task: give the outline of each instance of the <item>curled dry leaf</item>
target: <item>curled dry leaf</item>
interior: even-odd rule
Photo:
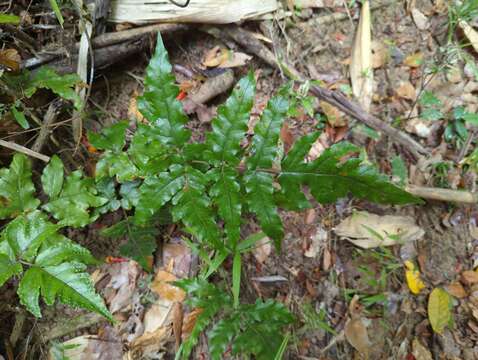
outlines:
[[[420,276],[420,272],[416,268],[413,262],[412,262],[408,260],[404,262],[404,264],[406,268],[405,273],[408,287],[413,294],[419,294],[424,287],[425,289],[425,285]]]
[[[404,63],[407,66],[412,68],[416,68],[420,66],[423,62],[423,53],[419,52],[417,52],[415,53],[410,55],[405,58]]]
[[[177,352],[179,348],[179,347],[181,343],[181,335],[183,323],[183,308],[181,303],[177,302],[173,304],[173,332],[175,339],[175,347]]]
[[[174,302],[181,302],[185,299],[186,293],[181,289],[171,284],[173,282],[177,280],[176,276],[170,272],[160,269],[159,269],[153,281],[150,286],[152,290],[160,296],[160,298],[168,300]]]
[[[367,358],[370,351],[370,346],[371,344],[368,335],[367,329],[362,319],[361,314],[362,306],[358,302],[359,298],[356,294],[351,301],[349,308],[350,318],[346,322],[344,330],[345,336],[348,342],[359,352]]]
[[[415,338],[412,343],[412,351],[413,357],[417,360],[433,360],[433,358],[429,350],[424,346],[421,343],[417,338]]]
[[[230,50],[217,46],[212,49],[208,51],[202,64],[207,67],[232,68],[246,65],[248,61],[253,57],[244,53],[238,52],[234,52]]]
[[[428,316],[430,324],[434,332],[441,334],[444,330],[447,325],[450,324],[452,318],[451,309],[451,299],[449,294],[444,290],[440,288],[434,288],[429,297],[428,304]]]
[[[0,70],[2,70],[2,68],[6,68],[7,71],[10,71],[16,73],[20,71],[21,58],[17,50],[15,49],[6,49],[4,50],[0,50]]]
[[[174,302],[168,300],[162,299],[158,299],[155,303],[151,305],[149,309],[145,313],[143,322],[144,324],[144,333],[153,332],[170,322],[170,315],[171,315]]]
[[[267,237],[263,237],[263,238],[259,240],[253,250],[253,254],[258,263],[263,264],[267,259],[270,255],[272,250],[271,240]]]
[[[462,272],[461,277],[462,282],[466,285],[472,285],[478,283],[478,272],[470,270],[467,270]]]
[[[135,261],[129,261],[109,265],[108,270],[111,277],[110,282],[105,287],[105,294],[110,294],[106,296],[106,300],[109,305],[109,310],[113,313],[121,310],[132,303],[132,298],[136,288],[136,281],[141,270]]]
[[[448,293],[456,298],[461,299],[466,297],[467,295],[466,291],[460,282],[455,281],[445,287],[445,288]]]
[[[410,82],[406,81],[407,82],[401,82],[399,86],[396,91],[397,95],[402,98],[409,100],[414,100],[416,96],[416,91],[414,87]]]
[[[318,227],[315,233],[310,238],[310,243],[308,247],[304,253],[304,256],[311,258],[315,258],[321,251],[325,246],[327,242],[328,234],[326,230],[321,227]]]
[[[191,333],[195,325],[198,316],[203,312],[203,308],[195,308],[184,317],[182,325],[182,329],[181,336],[183,341],[187,339]]]
[[[350,73],[353,93],[365,110],[368,111],[370,108],[373,92],[373,80],[372,57],[371,27],[370,6],[369,0],[365,0],[362,6],[360,18],[352,50],[350,69]]]
[[[415,24],[419,30],[424,30],[428,29],[430,25],[428,19],[421,11],[416,8],[412,8],[411,13],[412,17]]]
[[[423,237],[425,233],[423,229],[416,225],[414,219],[406,216],[398,216],[390,215],[380,216],[363,211],[357,212],[343,220],[334,230],[337,235],[345,239],[362,248],[372,248],[380,246],[390,246],[407,242],[418,240]]]
[[[347,121],[345,117],[345,114],[343,113],[334,106],[324,101],[320,101],[320,106],[323,113],[324,114],[325,114],[327,118],[327,122],[333,127],[341,127],[347,125]]]
[[[162,327],[153,332],[149,332],[144,334],[140,337],[134,340],[130,345],[130,351],[128,355],[130,359],[141,359],[158,358],[160,351],[165,348],[165,344],[169,339],[171,335],[171,330],[167,327]]]

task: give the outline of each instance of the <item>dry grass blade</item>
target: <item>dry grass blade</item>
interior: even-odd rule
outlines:
[[[372,98],[373,88],[372,54],[371,29],[370,5],[368,0],[365,0],[363,4],[359,23],[356,34],[352,51],[352,56],[350,70],[353,94],[366,111],[369,111]]]

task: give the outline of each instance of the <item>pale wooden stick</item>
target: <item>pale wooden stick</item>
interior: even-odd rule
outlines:
[[[468,191],[437,188],[428,187],[424,187],[409,185],[405,189],[410,193],[418,197],[433,200],[461,203],[470,204],[474,204],[478,203],[478,193]]]
[[[0,139],[0,146],[2,146],[10,149],[16,151],[20,152],[27,155],[41,160],[45,162],[49,162],[51,158],[47,156],[31,150],[31,149],[25,147],[12,142],[5,141]]]

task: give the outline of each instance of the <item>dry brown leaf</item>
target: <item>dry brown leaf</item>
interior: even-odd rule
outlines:
[[[412,84],[410,82],[406,81],[407,82],[401,82],[399,86],[396,91],[397,95],[402,98],[409,100],[414,100],[416,96],[416,91]]]
[[[263,264],[268,257],[270,256],[272,249],[271,241],[269,237],[264,237],[257,242],[256,245],[253,250],[253,254],[256,260],[261,264]]]
[[[412,17],[415,24],[419,30],[424,30],[428,29],[430,25],[428,19],[421,11],[416,8],[412,8],[411,13]]]
[[[0,50],[0,69],[3,67],[7,69],[9,71],[16,73],[20,71],[20,67],[21,59],[20,55],[16,49],[7,49],[3,50]]]
[[[139,122],[146,123],[148,122],[137,108],[137,102],[138,92],[135,90],[132,95],[129,102],[128,111],[128,117],[131,119],[135,119]]]
[[[459,282],[455,281],[445,287],[445,288],[448,293],[456,298],[461,299],[466,297],[468,295],[467,294],[463,286]]]
[[[367,112],[370,108],[373,92],[373,80],[372,57],[371,29],[370,5],[369,0],[365,0],[362,6],[360,18],[352,50],[350,72],[353,94]]]
[[[478,52],[478,32],[473,29],[466,21],[462,20],[460,20],[458,24],[469,41],[471,46],[473,47],[476,52]]]
[[[324,271],[328,271],[330,268],[332,264],[332,256],[328,248],[326,247],[323,254],[322,268]]]
[[[472,285],[478,283],[478,272],[476,272],[471,270],[467,270],[462,272],[461,277],[462,282],[466,285]]]
[[[149,309],[145,313],[143,322],[144,326],[144,333],[153,332],[162,327],[166,325],[170,316],[174,302],[163,299],[158,299],[155,303],[151,305]]]
[[[421,66],[421,65],[423,62],[423,53],[419,52],[417,52],[406,57],[404,61],[404,64],[409,67],[414,68]]]
[[[171,335],[169,327],[161,327],[155,331],[146,333],[141,336],[133,341],[130,345],[130,354],[128,354],[131,359],[139,359],[156,358],[158,352],[164,347],[166,343],[169,339]]]
[[[389,58],[390,58],[389,51],[388,47],[381,42],[377,41],[373,41],[372,44],[372,52],[373,50],[372,59],[372,65],[373,69],[376,69],[381,67],[388,62]]]
[[[187,339],[191,333],[195,325],[197,317],[203,312],[203,308],[196,308],[189,312],[183,320],[182,333],[182,339],[183,341]]]
[[[318,255],[320,254],[321,250],[326,244],[328,236],[328,234],[326,230],[319,226],[316,230],[315,234],[311,236],[310,240],[311,240],[308,248],[307,249],[304,253],[304,257],[314,258]]]
[[[177,280],[176,276],[170,272],[160,269],[159,269],[153,281],[149,287],[160,296],[160,298],[168,300],[174,302],[182,302],[185,298],[186,294],[182,289],[171,284],[171,283]]]
[[[222,49],[218,46],[215,46],[215,47],[209,50],[206,54],[203,61],[203,65],[207,67],[215,67],[217,66],[223,61],[227,58],[227,51],[226,49]]]
[[[181,343],[181,335],[183,323],[183,308],[181,303],[177,302],[175,302],[173,308],[173,332],[175,339],[175,348],[177,352],[179,348],[179,347]]]
[[[349,308],[351,318],[347,320],[344,330],[345,336],[347,340],[356,350],[362,354],[367,358],[369,353],[371,344],[369,339],[367,330],[361,316],[361,306],[358,302],[359,297],[356,294],[351,301]]]
[[[405,126],[405,130],[408,132],[415,134],[420,137],[425,139],[429,137],[431,133],[431,125],[430,121],[424,120],[417,118],[413,118],[408,121]]]
[[[389,215],[381,216],[362,211],[353,214],[342,221],[334,230],[337,235],[345,239],[362,248],[370,248],[382,246],[389,246],[417,240],[423,237],[425,233],[423,229],[416,225],[414,219],[410,217]]]
[[[244,53],[238,52],[234,52],[230,51],[227,55],[228,55],[226,59],[217,66],[220,68],[231,68],[243,66],[247,64],[252,57],[253,56]]]
[[[433,360],[432,356],[429,350],[422,345],[420,341],[416,338],[415,338],[412,343],[412,353],[416,360]]]
[[[333,127],[341,127],[346,125],[347,123],[344,113],[339,110],[334,106],[324,101],[320,101],[320,106],[323,113],[325,114],[327,118],[327,122]]]
[[[111,277],[110,282],[105,287],[105,292],[110,294],[107,298],[107,302],[109,306],[110,313],[114,313],[121,310],[132,303],[132,297],[135,291],[137,278],[141,270],[136,262],[130,261],[126,262],[112,264],[108,267],[108,271]]]
[[[178,278],[184,278],[188,276],[190,270],[192,258],[192,254],[190,248],[182,243],[167,243],[163,245],[162,258],[164,264],[170,264],[173,259],[171,272]]]

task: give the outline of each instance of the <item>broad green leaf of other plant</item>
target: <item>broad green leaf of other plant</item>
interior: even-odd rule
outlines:
[[[34,197],[35,189],[31,177],[31,164],[29,159],[23,154],[15,154],[9,168],[4,168],[0,169],[0,219],[4,219],[16,216],[28,211],[34,210],[41,202]]]
[[[17,291],[21,302],[29,311],[37,317],[41,317],[40,304],[39,305],[40,294],[47,305],[53,305],[56,299],[65,304],[74,306],[97,312],[111,320],[111,315],[106,308],[100,296],[95,293],[90,277],[85,271],[86,265],[95,263],[94,259],[87,250],[58,234],[59,225],[49,222],[46,215],[37,210],[26,215],[19,216],[8,224],[0,234],[0,286],[14,275],[22,277]]]

